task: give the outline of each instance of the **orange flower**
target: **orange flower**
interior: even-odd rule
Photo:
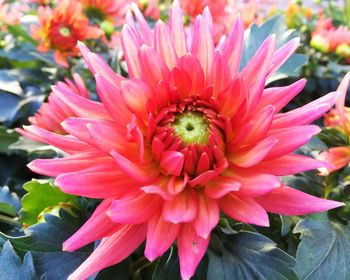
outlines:
[[[83,6],[84,12],[89,19],[95,19],[99,21],[108,20],[115,22],[117,24],[121,24],[126,14],[130,7],[130,4],[134,1],[130,0],[79,0]]]
[[[81,4],[75,1],[64,0],[59,3],[55,9],[52,9],[48,7],[39,7],[38,14],[40,26],[31,26],[31,33],[34,38],[40,41],[40,44],[37,49],[42,52],[46,52],[50,50],[54,50],[54,58],[57,63],[64,67],[68,67],[68,63],[67,58],[77,56],[79,52],[76,46],[78,40],[82,41],[88,39],[92,39],[97,38],[104,33],[98,28],[89,26],[89,22],[83,13]]]

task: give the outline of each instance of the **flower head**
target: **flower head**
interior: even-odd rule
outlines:
[[[346,60],[350,60],[350,30],[346,26],[342,26],[336,27],[333,24],[331,19],[327,18],[321,16],[318,22],[315,30],[312,34],[312,39],[311,37],[310,45],[314,48],[322,52],[327,53],[335,53],[342,58]]]
[[[4,28],[3,25],[11,25],[18,24],[23,13],[24,12],[28,10],[28,6],[23,3],[13,3],[11,4],[6,2],[8,1],[4,0],[0,0],[0,30]]]
[[[336,103],[336,107],[326,114],[324,120],[325,126],[333,128],[348,136],[349,141],[350,139],[350,108],[345,107],[346,94],[349,86],[350,80],[350,71],[342,81],[337,90],[342,93],[338,98]],[[335,147],[331,148],[327,151],[322,152],[318,157],[319,159],[330,163],[332,166],[321,168],[319,168],[321,175],[327,175],[332,172],[340,169],[344,167],[349,164],[350,160],[350,147],[346,146],[341,147]]]
[[[33,116],[29,118],[29,122],[34,125],[39,129],[45,130],[53,133],[65,135],[66,133],[62,127],[61,122],[70,117],[77,116],[74,112],[70,107],[65,104],[65,99],[69,98],[71,99],[75,97],[79,99],[88,99],[88,92],[82,79],[79,74],[75,73],[73,76],[73,80],[65,79],[65,82],[58,82],[56,86],[60,88],[60,91],[53,90],[53,91],[49,96],[47,102],[43,104],[37,113]],[[29,138],[35,141],[41,142],[45,142],[45,140],[28,131],[17,129],[20,133]]]
[[[89,22],[83,13],[81,4],[75,1],[62,0],[53,10],[49,7],[39,7],[38,14],[40,26],[32,26],[31,29],[32,36],[41,42],[37,49],[42,52],[46,52],[50,50],[54,50],[54,57],[56,62],[64,67],[68,67],[67,57],[77,56],[79,52],[76,46],[78,40],[82,41],[83,40],[96,38],[102,35],[104,33],[98,28],[89,26]]]
[[[103,60],[80,43],[80,49],[90,69],[94,74],[101,103],[86,99],[82,102],[66,98],[66,104],[78,116],[64,120],[62,127],[67,134],[63,136],[30,127],[24,128],[69,153],[65,158],[35,160],[29,166],[35,172],[56,177],[55,184],[66,193],[104,199],[92,216],[63,246],[64,250],[73,251],[93,241],[102,239],[101,243],[86,261],[71,275],[69,279],[85,279],[103,268],[122,261],[146,240],[145,255],[151,261],[161,255],[177,240],[182,279],[189,279],[194,273],[208,246],[211,232],[218,223],[221,211],[241,222],[264,226],[269,226],[268,212],[290,215],[299,215],[339,207],[342,203],[317,198],[282,184],[278,177],[324,166],[322,162],[292,153],[295,149],[308,142],[311,137],[319,132],[319,128],[308,124],[322,115],[334,104],[337,93],[332,93],[301,108],[285,113],[278,113],[305,85],[304,78],[289,86],[264,89],[266,80],[283,64],[298,46],[298,39],[294,39],[276,51],[275,36],[267,38],[247,65],[239,72],[244,26],[239,18],[225,40],[215,49],[213,40],[211,15],[207,10],[195,19],[193,36],[186,39],[180,6],[176,0],[170,10],[169,26],[160,20],[152,30],[137,7],[132,5],[135,18],[128,12],[121,37],[129,78],[124,78],[113,72]],[[62,91],[57,85],[54,90]]]

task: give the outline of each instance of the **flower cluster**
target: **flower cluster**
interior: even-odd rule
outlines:
[[[68,279],[85,279],[104,268],[122,261],[145,241],[145,255],[151,262],[161,255],[177,240],[182,279],[190,279],[208,247],[211,233],[219,221],[221,212],[238,221],[261,226],[269,226],[268,212],[289,215],[301,215],[340,207],[342,203],[315,197],[285,185],[279,177],[321,167],[328,167],[328,164],[293,152],[321,130],[311,123],[329,110],[338,98],[338,92],[331,93],[304,106],[288,112],[281,112],[282,108],[302,90],[306,82],[304,78],[288,86],[265,88],[266,82],[293,53],[299,45],[299,39],[294,39],[277,49],[275,36],[271,35],[264,41],[250,61],[240,70],[244,30],[243,22],[238,18],[224,40],[217,46],[213,37],[213,19],[208,8],[195,17],[192,33],[186,33],[180,3],[176,0],[169,10],[169,25],[159,20],[152,30],[135,4],[127,14],[121,37],[121,43],[128,70],[128,78],[123,77],[113,71],[100,56],[92,52],[82,43],[78,43],[80,50],[96,81],[97,92],[101,102],[88,99],[82,82],[75,76],[75,82],[60,83],[53,87],[53,96],[38,114],[31,120],[32,125],[24,127],[24,134],[57,147],[66,153],[64,158],[38,159],[29,164],[30,169],[40,174],[56,177],[55,184],[66,193],[102,200],[90,219],[62,245],[64,250],[73,251],[96,240],[101,240],[96,249]],[[91,28],[81,20],[80,7],[75,7],[74,17],[69,13],[71,6],[60,6],[53,17],[50,10],[42,10],[47,19],[44,39],[61,54],[77,40],[87,39],[74,37],[76,29]],[[57,24],[57,19],[64,19],[72,25]],[[50,121],[57,121],[58,127]]]

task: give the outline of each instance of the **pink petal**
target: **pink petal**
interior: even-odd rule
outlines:
[[[273,147],[277,144],[278,140],[275,136],[269,136],[255,145],[251,147],[243,148],[230,154],[228,159],[233,163],[238,166],[247,168],[255,165],[259,163],[264,160],[264,159],[269,153]]]
[[[183,22],[183,18],[182,11],[179,4],[178,0],[175,0],[171,6],[169,12],[169,20],[170,34],[178,57],[180,57],[186,54],[187,52],[186,40]]]
[[[206,185],[205,189],[205,193],[209,198],[214,199],[218,199],[233,191],[237,191],[240,189],[241,183],[237,181],[229,176],[219,176],[219,177],[211,181]]]
[[[254,199],[250,198],[242,197],[238,197],[232,194],[229,194],[222,198],[221,198],[219,203],[220,207],[227,215],[236,220],[245,223],[254,224],[260,226],[269,226],[269,221],[268,216],[266,212]]]
[[[203,237],[201,238],[207,239],[214,227],[218,224],[220,215],[220,210],[217,201],[211,199],[206,197],[203,193],[198,195],[198,208],[197,215],[193,222],[193,226],[198,236]]]
[[[83,226],[68,239],[63,243],[63,250],[71,252],[76,250],[96,240],[98,240],[110,235],[121,229],[122,225],[117,224],[113,223],[109,217],[106,214],[111,204],[111,199],[107,199],[102,201],[96,209],[91,217],[85,222]]]
[[[117,232],[110,236],[102,239],[102,241],[95,250],[78,268],[68,278],[68,280],[77,280],[86,279],[90,276],[106,267],[113,265],[122,261],[126,258],[145,240],[146,234],[146,225],[126,225],[121,229]]]
[[[197,195],[194,190],[190,189],[185,189],[182,193],[178,194],[173,200],[165,202],[163,208],[163,216],[165,221],[170,222],[175,224],[184,222],[188,222],[192,221],[196,217],[198,206],[198,200]]]
[[[113,200],[110,208],[107,214],[113,222],[124,224],[137,224],[144,223],[147,221],[160,209],[162,200],[159,196],[151,194],[147,194],[143,192],[137,192],[128,194],[118,199]]]
[[[231,71],[231,75],[234,77],[237,73],[239,69],[242,48],[243,42],[244,28],[242,20],[238,16],[233,27],[221,47],[222,52],[228,63],[230,67]]]
[[[130,26],[126,24],[123,27],[121,34],[121,41],[122,47],[127,65],[128,72],[130,77],[133,78],[140,78],[140,65],[137,54],[141,46],[137,37]]]
[[[158,257],[165,253],[172,244],[176,238],[178,234],[180,228],[180,224],[175,224],[164,221],[164,220],[161,214],[152,216],[148,224],[148,226],[146,242],[146,246],[144,254],[148,260],[153,261]]]
[[[84,170],[79,172],[65,173],[60,175],[56,178],[55,183],[61,190],[67,193],[77,195],[89,197],[94,198],[103,198],[118,197],[133,188],[135,188],[139,185],[124,175],[124,173],[120,171],[116,168],[115,170],[101,171],[88,171]]]
[[[200,15],[196,17],[194,25],[194,31],[191,49],[191,53],[198,58],[203,69],[206,77],[207,83],[210,76],[210,72],[213,64],[214,44],[212,34],[210,28]]]
[[[306,79],[301,79],[296,82],[290,85],[282,87],[273,87],[265,89],[264,91],[257,109],[260,109],[272,103],[275,107],[277,112],[279,111],[291,101],[294,97],[300,93],[305,86],[305,85],[307,81]]]
[[[314,169],[321,167],[329,167],[329,164],[312,158],[295,154],[288,154],[281,157],[272,160],[264,161],[254,167],[254,168],[260,172],[271,174],[277,176],[284,176],[298,173]]]
[[[176,52],[174,46],[172,42],[170,31],[168,27],[164,22],[160,21],[158,21],[155,26],[154,29],[154,42],[155,48],[160,54],[162,58],[165,62],[169,69],[172,69],[176,64],[178,60]]]
[[[183,166],[185,158],[183,154],[183,153],[175,151],[165,151],[167,152],[163,152],[162,157],[161,155],[160,167],[163,171],[164,172],[169,175],[179,176],[180,175],[183,168]]]
[[[209,244],[209,238],[204,239],[197,235],[191,224],[185,224],[181,226],[181,230],[177,240],[178,240],[178,251],[180,263],[180,268],[181,276],[183,280],[189,280],[193,276],[198,265],[205,253]]]
[[[270,134],[275,136],[278,140],[277,144],[274,146],[265,160],[270,160],[285,155],[294,151],[308,142],[312,137],[320,132],[320,127],[313,125],[306,125],[304,126],[298,126],[287,128],[272,130],[271,129]]]
[[[284,215],[303,215],[312,213],[325,211],[331,209],[339,207],[345,204],[340,202],[329,200],[323,199],[309,195],[300,191],[286,186],[282,186],[260,197],[256,198],[256,200],[263,208],[269,212],[276,213]]]

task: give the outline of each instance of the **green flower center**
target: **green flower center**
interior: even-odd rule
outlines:
[[[174,122],[171,124],[174,129],[174,133],[181,137],[182,141],[187,144],[207,144],[209,136],[208,125],[202,113],[198,112],[186,111],[177,115]]]
[[[60,34],[65,37],[69,36],[71,33],[69,28],[67,27],[61,27],[59,30]]]

